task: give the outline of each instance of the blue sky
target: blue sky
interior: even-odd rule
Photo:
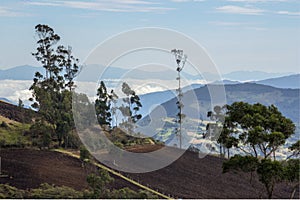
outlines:
[[[222,73],[226,73],[238,70],[257,70],[269,72],[300,72],[300,0],[167,0],[163,1],[149,0],[95,0],[91,1],[75,0],[18,0],[1,0],[0,7],[0,70],[24,64],[39,65],[29,53],[35,50],[34,26],[40,23],[50,25],[62,38],[61,42],[66,45],[71,45],[77,58],[84,60],[95,46],[107,38],[122,31],[143,27],[159,27],[173,29],[181,32],[193,38],[205,48]]]

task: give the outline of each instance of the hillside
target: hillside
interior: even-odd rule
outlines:
[[[252,104],[258,102],[265,105],[269,105],[274,104],[283,114],[285,116],[291,119],[296,123],[300,123],[300,117],[299,113],[300,107],[300,89],[283,89],[259,84],[251,83],[246,83],[242,84],[225,85],[226,99],[228,104],[238,101],[242,101],[247,102]],[[191,106],[196,103],[199,105],[201,115],[202,119],[206,117],[206,113],[211,109],[211,99],[207,85],[185,93],[183,99],[184,104],[185,102],[185,108],[187,113],[194,113],[194,107]],[[177,113],[176,103],[177,99],[174,98],[162,104],[165,109],[167,113],[167,116],[174,117]],[[191,103],[191,99],[189,98],[195,94],[197,98],[192,101]],[[218,88],[223,86],[217,85],[211,85],[210,87]],[[197,102],[193,101],[197,99]]]
[[[136,180],[140,180],[141,183],[146,184],[161,191],[166,194],[170,194],[178,198],[216,198],[220,199],[231,198],[259,198],[261,192],[262,198],[266,198],[264,189],[257,179],[253,181],[253,188],[249,182],[250,178],[247,174],[226,173],[222,175],[222,165],[223,159],[213,156],[207,156],[203,158],[199,158],[197,153],[186,151],[180,158],[170,165],[162,169],[152,172],[141,174],[128,174]],[[276,186],[273,198],[289,198],[290,188],[283,184]],[[296,194],[295,196],[299,196],[299,189]]]
[[[300,74],[296,74],[294,75],[286,76],[282,77],[274,78],[258,81],[255,82],[259,84],[267,85],[279,88],[288,88],[295,89],[300,88]]]
[[[16,105],[11,104],[4,101],[0,100],[0,115],[7,118],[18,122],[25,123],[29,123],[31,122],[33,117],[38,115],[35,111],[28,109],[16,106]]]
[[[265,194],[264,189],[256,179],[253,188],[249,182],[249,177],[244,174],[233,174],[235,173],[222,174],[222,165],[223,159],[214,156],[210,156],[200,159],[196,153],[186,151],[178,160],[165,168],[152,172],[142,174],[122,173],[125,175],[149,187],[157,190],[162,193],[178,198],[258,198],[261,194]],[[5,149],[1,148],[0,153],[2,160],[2,172],[9,177],[0,179],[0,183],[8,183],[13,186],[23,189],[30,188],[36,188],[42,183],[46,182],[60,186],[64,185],[79,190],[87,189],[86,175],[94,171],[94,167],[90,165],[86,168],[83,168],[81,163],[78,159],[55,152],[49,151],[39,151],[31,149]],[[282,184],[275,188],[274,198],[288,198],[290,194],[291,190],[288,186]],[[128,187],[134,190],[138,190],[138,188],[130,183],[124,180],[112,175],[116,181],[108,187],[113,188],[119,188]],[[18,106],[10,106],[3,103],[4,108],[8,108],[16,113]],[[138,149],[130,149],[134,152],[144,152],[141,147]],[[18,113],[11,116],[18,118]],[[297,193],[299,197],[299,191]]]
[[[258,198],[260,193],[264,194],[264,188],[256,180],[253,187],[249,184],[249,179],[248,175],[230,173],[226,174],[222,174],[222,165],[223,159],[216,157],[210,156],[200,159],[196,153],[190,152],[185,152],[183,156],[173,163],[165,168],[152,172],[141,174],[133,174],[123,173],[128,177],[159,191],[177,198]],[[29,150],[24,149],[6,150],[1,150],[3,172],[9,175],[9,178],[1,178],[0,183],[8,183],[23,189],[36,187],[41,183],[46,182],[60,186],[65,185],[80,190],[87,188],[86,175],[96,169],[92,166],[88,166],[87,168],[83,168],[79,160],[56,152]],[[288,198],[291,192],[290,188],[283,184],[275,188],[274,198]],[[137,191],[137,187],[117,177],[113,176],[116,181],[108,187],[113,188],[117,188],[128,187]]]
[[[0,178],[0,183],[7,183],[20,189],[37,188],[42,183],[54,184],[58,186],[67,186],[79,190],[83,190],[88,188],[88,184],[86,180],[87,175],[96,171],[95,167],[89,164],[84,168],[80,160],[57,152],[49,151],[41,151],[26,149],[1,149],[0,153],[2,160],[2,172],[10,177],[4,178]],[[119,188],[128,187],[135,190],[138,190],[138,188],[124,180],[112,175],[115,180],[109,187],[110,188],[121,189]]]

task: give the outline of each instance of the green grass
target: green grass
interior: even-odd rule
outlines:
[[[30,126],[30,124],[23,124],[9,119],[2,116],[0,116],[0,124],[2,124],[3,122],[8,126],[0,126],[0,146],[3,147],[12,147],[10,146],[19,147],[23,147],[29,145],[30,145],[30,137],[28,136],[24,136],[24,132],[25,133],[29,130]]]

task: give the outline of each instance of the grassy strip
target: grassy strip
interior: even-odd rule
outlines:
[[[93,162],[94,165],[111,173],[139,187],[161,197],[165,199],[169,199],[171,198],[150,188],[135,181],[113,170],[107,167],[106,166],[96,162]],[[69,155],[70,156],[74,157],[79,159],[80,157],[80,156],[66,150],[60,149],[55,149],[54,151]]]

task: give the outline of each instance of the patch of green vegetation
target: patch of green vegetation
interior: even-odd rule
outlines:
[[[119,199],[152,199],[159,198],[156,196],[147,191],[141,190],[137,191],[139,192],[134,191],[127,187],[119,189],[115,189],[111,190],[107,188],[108,185],[114,181],[114,179],[110,176],[108,172],[104,170],[100,170],[95,174],[91,174],[87,177],[87,181],[89,185],[90,189],[87,193],[86,191],[84,198],[98,198]]]
[[[84,196],[84,192],[78,191],[75,190],[69,187],[64,186],[60,187],[52,185],[46,183],[42,183],[39,188],[28,190],[22,190],[7,184],[0,184],[0,198],[14,198],[21,199],[26,198],[39,199],[41,198],[45,199],[72,198],[83,198]]]
[[[126,134],[122,129],[118,128],[115,128],[110,131],[111,132],[106,132],[106,136],[117,146],[121,148],[132,147],[130,146],[141,145],[147,145],[151,144],[153,145],[158,144],[162,144],[160,143],[151,138],[141,138],[138,134],[137,137],[136,137]]]
[[[10,198],[15,198],[19,199],[24,198],[25,195],[25,191],[21,190],[18,189],[7,184],[0,184],[0,197],[1,199]]]
[[[38,188],[25,190],[22,190],[7,184],[0,184],[0,198],[14,198],[21,199],[25,198],[36,199],[68,199],[97,198],[116,199],[120,198],[125,199],[153,199],[158,197],[152,194],[148,191],[140,190],[136,192],[126,187],[124,188],[111,190],[107,188],[108,184],[115,180],[109,175],[107,171],[99,170],[97,174],[91,174],[87,177],[87,181],[89,185],[89,189],[82,191],[78,191],[66,186],[57,186],[46,183],[41,184]]]
[[[1,123],[0,130],[0,146],[3,147],[22,147],[27,146],[31,144],[30,140],[31,141],[29,136],[26,136],[26,134],[29,130],[30,126],[30,124],[24,124],[10,120],[4,117],[0,116],[0,125]]]
[[[77,191],[69,187],[64,186],[60,187],[44,183],[45,184],[41,184],[39,188],[30,190],[29,194],[24,198],[33,198],[37,199],[39,198],[48,199],[67,198],[81,198],[83,197],[83,193],[79,191]]]

